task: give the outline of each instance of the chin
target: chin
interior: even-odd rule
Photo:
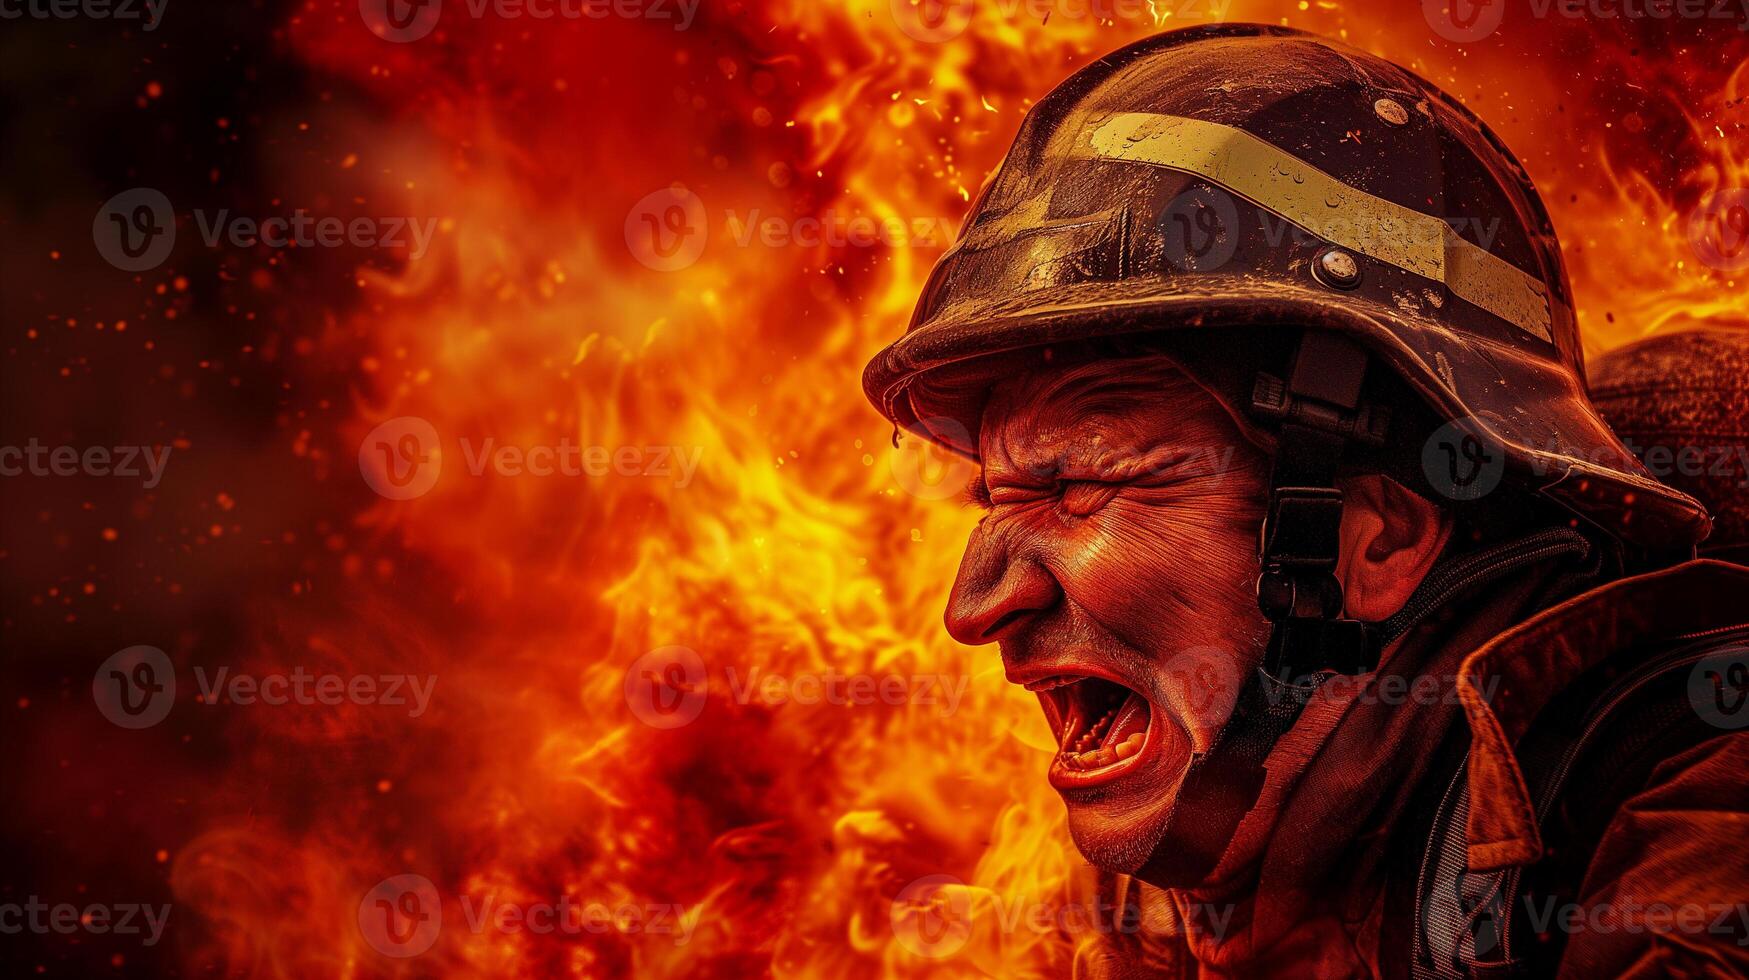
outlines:
[[[1069,830],[1080,852],[1097,868],[1116,873],[1131,873],[1141,866],[1162,839],[1173,802],[1192,755],[1192,738],[1155,697],[1142,693],[1137,682],[1105,674],[1055,673],[1025,685],[1037,694],[1060,745],[1050,765],[1049,780],[1067,806]]]
[[[1064,799],[1068,812],[1068,828],[1078,850],[1089,863],[1100,870],[1120,874],[1134,873],[1150,856],[1163,837],[1170,809],[1167,801],[1151,800],[1140,806],[1129,807],[1104,803],[1081,804]]]

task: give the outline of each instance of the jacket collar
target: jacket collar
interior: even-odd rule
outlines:
[[[1668,641],[1744,624],[1743,597],[1749,594],[1749,568],[1713,560],[1699,560],[1655,572],[1614,581],[1557,604],[1504,632],[1466,657],[1458,672],[1458,694],[1472,738],[1466,776],[1471,802],[1467,821],[1468,864],[1471,871],[1486,872],[1534,862],[1543,854],[1537,816],[1513,747],[1552,698],[1590,668],[1625,648]]]

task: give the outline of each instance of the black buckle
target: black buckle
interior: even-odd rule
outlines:
[[[1263,420],[1281,423],[1291,422],[1374,447],[1386,445],[1392,415],[1390,407],[1368,403],[1359,404],[1352,412],[1315,400],[1297,397],[1288,393],[1286,382],[1266,373],[1259,373],[1254,383],[1252,413]]]
[[[1379,652],[1373,631],[1360,621],[1349,619],[1313,619],[1291,618],[1276,623],[1264,661],[1265,672],[1289,684],[1303,684],[1308,677],[1326,671],[1347,675],[1366,673],[1376,668]]]
[[[1259,575],[1257,589],[1259,609],[1272,623],[1293,619],[1333,619],[1341,615],[1344,598],[1343,590],[1333,574],[1324,570],[1297,574],[1268,569]]]
[[[1335,567],[1340,541],[1339,534],[1343,503],[1342,492],[1332,487],[1284,486],[1272,491],[1268,513],[1260,532],[1259,552],[1265,569],[1271,571],[1287,568],[1331,569]]]

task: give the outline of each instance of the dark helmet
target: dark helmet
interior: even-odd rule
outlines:
[[[1606,354],[1593,366],[1591,396],[1604,418],[1655,474],[1704,503],[1714,518],[1714,532],[1701,548],[1701,556],[1749,562],[1749,329],[1688,331],[1650,338]]]
[[[875,357],[863,374],[866,394],[889,420],[975,459],[982,395],[967,364],[1003,352],[1134,334],[1252,328],[1344,336],[1408,384],[1455,433],[1504,450],[1506,477],[1632,544],[1679,553],[1705,537],[1710,523],[1700,503],[1654,479],[1603,423],[1586,397],[1582,354],[1566,275],[1550,220],[1522,166],[1477,118],[1428,82],[1380,58],[1304,32],[1267,25],[1214,25],[1164,32],[1099,59],[1062,83],[1030,111],[1005,162],[973,207],[955,245],[936,265],[906,335]]]

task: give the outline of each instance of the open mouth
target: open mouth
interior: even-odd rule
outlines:
[[[1027,689],[1037,693],[1060,746],[1050,769],[1051,782],[1059,788],[1084,787],[1111,780],[1139,762],[1147,746],[1151,720],[1151,705],[1141,694],[1113,680],[1085,675],[1058,675],[1025,685]]]

